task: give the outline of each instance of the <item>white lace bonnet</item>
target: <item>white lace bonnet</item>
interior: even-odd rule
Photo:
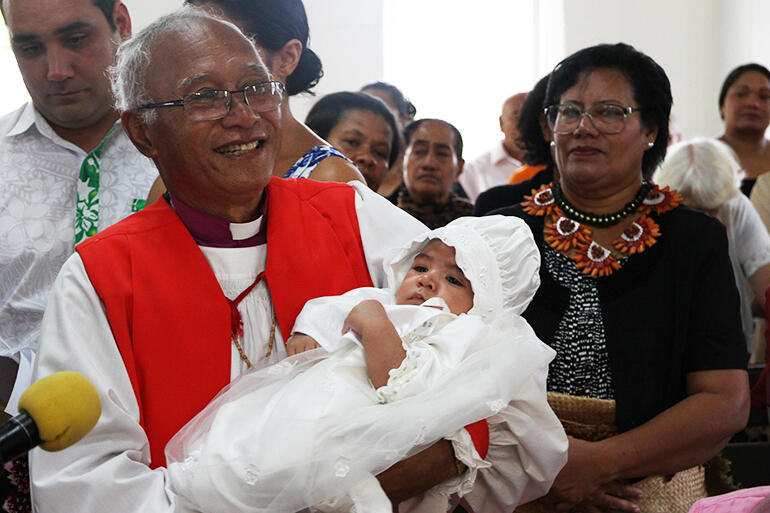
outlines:
[[[469,313],[481,316],[485,322],[491,322],[503,313],[521,314],[529,304],[539,285],[540,255],[529,227],[519,218],[507,216],[495,215],[482,217],[465,217],[454,220],[442,228],[429,231],[416,237],[407,245],[392,252],[385,265],[388,287],[396,291],[410,268],[415,257],[432,239],[437,239],[454,248],[456,262],[471,283],[474,294],[473,306]]]

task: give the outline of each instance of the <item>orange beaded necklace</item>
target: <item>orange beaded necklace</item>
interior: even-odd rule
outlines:
[[[611,250],[591,239],[592,229],[566,216],[562,210],[555,202],[552,183],[543,186],[538,190],[534,190],[522,203],[523,210],[530,215],[546,217],[543,231],[545,240],[553,249],[569,255],[576,263],[576,267],[584,273],[593,277],[610,275],[622,266]],[[643,201],[634,211],[642,213],[640,217],[629,225],[611,244],[623,257],[640,253],[655,244],[660,236],[659,225],[648,215],[653,212],[661,214],[678,206],[682,200],[681,195],[668,187],[662,188],[653,184]]]

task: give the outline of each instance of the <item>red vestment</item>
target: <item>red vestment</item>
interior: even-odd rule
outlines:
[[[76,248],[83,262],[90,281],[105,306],[107,316],[139,405],[140,422],[149,439],[152,468],[165,466],[164,446],[174,434],[207,405],[230,380],[231,329],[228,303],[205,257],[184,225],[167,202],[161,200],[83,242]],[[355,191],[349,185],[300,179],[285,180],[272,178],[266,190],[268,195],[266,277],[279,327],[286,341],[297,316],[307,300],[321,296],[341,294],[353,288],[372,286],[362,245],[355,206]],[[487,444],[478,445],[476,434],[474,441],[483,457]],[[489,434],[484,421],[481,437]]]

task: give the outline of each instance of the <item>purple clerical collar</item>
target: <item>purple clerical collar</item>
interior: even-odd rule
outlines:
[[[259,216],[253,221],[242,223],[232,223],[227,219],[192,208],[170,194],[166,192],[166,198],[198,245],[210,247],[228,248],[251,247],[266,244],[266,234],[267,190],[265,190],[259,208]]]

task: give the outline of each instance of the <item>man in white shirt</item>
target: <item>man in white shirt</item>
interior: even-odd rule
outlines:
[[[124,126],[138,149],[155,161],[169,193],[153,205],[81,244],[59,274],[43,323],[36,379],[65,368],[80,371],[94,382],[102,397],[102,416],[92,432],[74,446],[58,453],[34,452],[30,455],[33,501],[39,513],[96,511],[125,512],[190,512],[168,484],[164,450],[167,440],[226,384],[249,368],[279,361],[286,356],[284,343],[306,298],[334,294],[364,284],[380,286],[385,282],[381,261],[391,245],[400,245],[426,228],[363,185],[271,178],[279,143],[280,104],[284,99],[284,85],[272,81],[253,44],[233,26],[188,7],[156,21],[121,48],[114,81]],[[557,422],[544,429],[531,425],[527,412],[509,406],[484,424],[491,463],[481,459],[471,435],[465,430],[392,467],[379,477],[383,487],[397,503],[447,481],[481,511],[509,511],[519,502],[544,494],[566,455],[566,439]],[[520,451],[509,434],[516,429],[534,430],[543,436],[537,456]],[[543,399],[545,384],[531,380],[523,395]],[[445,503],[428,511],[447,511]],[[289,437],[275,444],[291,444]]]
[[[8,412],[15,413],[15,395],[28,384],[43,313],[51,286],[62,264],[72,254],[75,243],[112,224],[141,208],[157,171],[151,161],[136,151],[120,125],[106,74],[107,67],[113,64],[118,43],[131,35],[131,22],[126,6],[119,0],[2,0],[1,6],[19,68],[32,101],[0,119],[0,238],[0,358],[10,369],[2,368],[4,375],[16,372],[16,364],[20,365],[15,394],[8,402]],[[0,390],[0,405],[7,401],[10,390]]]
[[[499,120],[501,130],[505,137],[493,147],[472,161],[466,163],[463,171],[458,180],[473,203],[480,193],[494,186],[506,184],[514,171],[522,166],[523,150],[517,145],[516,140],[519,136],[517,125],[521,108],[526,98],[529,93],[518,93],[505,100]]]

